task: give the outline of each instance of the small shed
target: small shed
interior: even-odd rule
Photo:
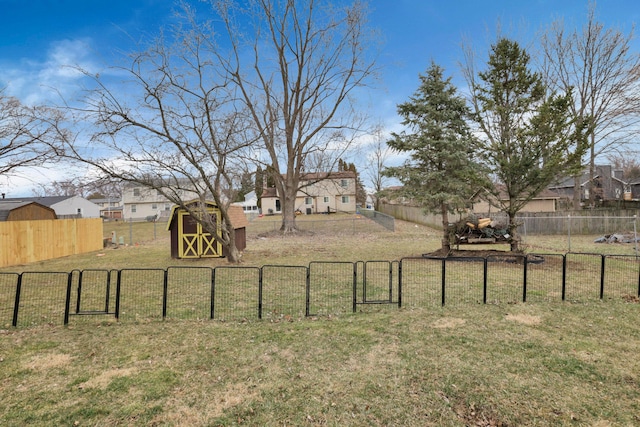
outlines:
[[[223,257],[227,255],[227,251],[215,237],[203,230],[202,225],[193,219],[188,211],[176,205],[172,208],[167,227],[171,234],[171,258],[192,258]],[[246,246],[246,228],[248,222],[241,206],[231,205],[228,212],[235,232],[236,246],[238,250],[244,250]],[[214,202],[206,201],[207,214],[221,227],[222,221],[220,210]],[[198,200],[187,204],[198,204]]]
[[[0,200],[0,221],[21,221],[40,220],[57,219],[56,210],[33,201],[20,201]]]

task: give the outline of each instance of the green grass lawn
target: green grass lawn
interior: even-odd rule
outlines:
[[[569,299],[561,303],[557,294],[558,273],[531,270],[530,303],[520,303],[518,283],[523,277],[489,266],[488,278],[501,292],[487,295],[489,304],[478,304],[482,289],[474,262],[447,269],[446,275],[465,281],[465,286],[449,290],[457,303],[428,305],[429,292],[437,292],[437,272],[420,261],[406,263],[420,280],[405,284],[407,291],[436,279],[434,289],[411,293],[403,309],[385,305],[360,306],[355,314],[349,312],[350,299],[339,283],[343,273],[325,267],[324,261],[348,268],[356,261],[397,260],[438,249],[440,232],[398,221],[394,233],[372,225],[365,228],[347,216],[342,232],[330,231],[342,223],[313,224],[315,229],[286,239],[264,230],[274,226],[266,216],[261,223],[251,223],[241,271],[217,297],[231,300],[248,313],[237,317],[221,313],[218,321],[207,320],[208,267],[227,267],[225,259],[171,260],[168,234],[152,223],[133,224],[134,243],[82,255],[4,269],[15,272],[29,271],[47,287],[59,277],[39,272],[86,270],[88,284],[109,269],[120,269],[140,286],[127,290],[126,298],[155,298],[157,290],[144,284],[167,269],[173,282],[185,284],[191,293],[169,288],[170,308],[166,319],[133,306],[124,305],[122,322],[108,316],[75,317],[68,326],[40,326],[0,329],[0,425],[89,425],[226,426],[230,425],[479,426],[627,426],[640,424],[640,329],[638,300],[625,290],[600,302],[598,294],[583,297],[576,287],[594,285],[593,256],[573,255],[567,259],[582,266],[570,279]],[[311,288],[331,298],[335,305],[312,307],[313,317],[300,316],[302,301],[277,292],[306,273],[299,266],[309,266],[319,283],[336,284]],[[236,290],[255,281],[259,266],[263,266],[267,312],[262,321],[255,320],[255,300],[242,300]],[[572,237],[572,243],[589,252],[634,255],[633,245],[594,245],[592,236]],[[526,243],[532,252],[563,253],[564,239],[528,236]],[[635,258],[624,257],[608,263],[613,279],[637,267]],[[99,310],[104,301],[85,288],[88,306]],[[384,296],[384,283],[372,282],[374,297]],[[294,310],[294,315],[281,316],[283,297]],[[384,272],[388,262],[373,262],[370,268]],[[216,269],[222,282],[231,269]]]
[[[640,424],[640,380],[638,304],[618,302],[582,304],[551,304],[471,305],[420,310],[380,311],[337,317],[286,321],[238,322],[178,321],[126,323],[99,321],[64,327],[47,327],[2,331],[0,338],[0,391],[0,425],[161,425],[172,426],[285,425],[532,426],[627,426]]]

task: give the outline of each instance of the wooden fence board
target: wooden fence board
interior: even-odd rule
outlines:
[[[4,267],[23,264],[100,250],[103,246],[103,220],[99,218],[85,218],[81,219],[66,219],[23,221],[14,221],[0,222],[0,267]]]

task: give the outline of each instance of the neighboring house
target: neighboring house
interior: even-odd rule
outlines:
[[[153,217],[160,220],[166,220],[170,217],[173,204],[161,194],[158,190],[135,184],[129,184],[124,187],[122,195],[122,204],[123,208],[122,213],[123,218],[127,220],[131,219],[136,220],[147,219]],[[183,191],[181,195],[182,200],[190,200],[199,198],[196,192]]]
[[[111,219],[123,219],[123,208],[119,199],[105,198],[95,198],[93,199],[88,199],[92,202],[100,206],[100,216],[104,218]]]
[[[259,215],[259,209],[257,203],[258,200],[255,191],[251,191],[244,196],[244,202],[238,202],[234,203],[231,205],[241,206],[243,211],[248,218],[252,219]]]
[[[28,221],[33,220],[56,219],[57,217],[55,211],[51,208],[32,201],[13,201],[5,199],[0,200],[0,222],[9,221]]]
[[[311,173],[301,176],[301,189],[296,193],[295,209],[304,214],[343,212],[352,213],[356,211],[356,173],[349,171],[342,172],[320,173]],[[264,188],[261,200],[262,213],[272,214],[281,212],[281,203],[276,188]]]
[[[235,205],[242,206],[243,210],[245,214],[250,213],[256,213],[259,211],[257,203],[258,200],[255,191],[251,191],[244,196],[244,201],[242,202],[232,203]]]
[[[549,190],[543,190],[542,192],[526,203],[519,213],[553,212],[558,211],[558,204],[561,197]],[[479,200],[472,203],[471,211],[475,213],[483,213],[485,214],[495,212],[499,210],[496,206],[496,203],[490,203],[486,200]],[[500,197],[501,203],[508,205],[508,198],[506,194],[501,194]]]
[[[631,186],[623,178],[623,170],[615,169],[610,165],[596,165],[593,188],[595,193],[595,200],[599,202],[607,201],[626,200],[631,199]],[[560,197],[572,200],[574,193],[575,177],[566,177],[548,187],[553,192]],[[589,172],[586,168],[579,178],[580,194],[581,201],[584,202],[589,199]]]
[[[49,197],[35,197],[13,198],[6,198],[1,201],[35,202],[39,204],[53,209],[59,219],[68,218],[100,218],[100,207],[90,201],[79,196],[51,196]]]

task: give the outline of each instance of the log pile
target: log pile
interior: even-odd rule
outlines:
[[[511,243],[511,236],[508,234],[506,221],[496,220],[489,218],[479,218],[472,215],[455,223],[449,225],[449,231],[452,238],[452,242],[456,244],[480,244],[507,243]]]

